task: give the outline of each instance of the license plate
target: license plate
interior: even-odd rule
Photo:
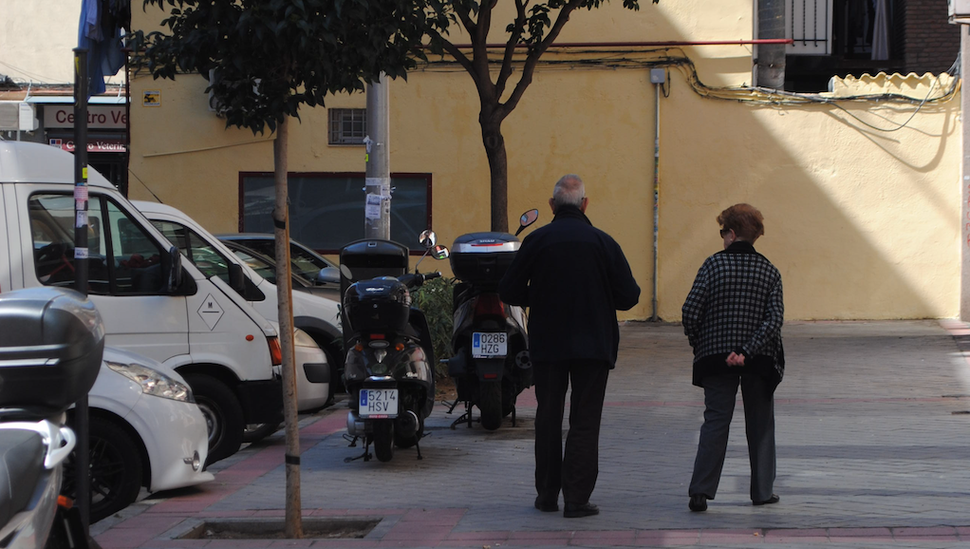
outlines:
[[[369,418],[392,418],[398,415],[398,389],[361,389],[359,400],[359,416]]]
[[[472,336],[472,354],[473,358],[504,358],[507,354],[507,340],[508,334],[505,332],[474,332]]]

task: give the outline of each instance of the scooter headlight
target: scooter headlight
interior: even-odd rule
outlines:
[[[105,361],[108,367],[112,370],[132,380],[140,386],[143,393],[172,400],[195,403],[191,390],[187,385],[172,378],[163,373],[143,365],[135,363],[122,363]]]

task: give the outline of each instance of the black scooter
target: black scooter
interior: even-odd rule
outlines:
[[[425,314],[411,305],[410,292],[429,280],[440,277],[440,272],[426,273],[407,273],[408,249],[394,242],[382,240],[363,240],[346,245],[341,252],[341,277],[350,283],[344,293],[342,315],[344,333],[347,337],[343,381],[350,397],[346,436],[353,446],[363,437],[364,453],[356,457],[346,458],[347,462],[362,458],[366,462],[372,457],[368,449],[372,443],[378,461],[387,462],[393,458],[394,448],[417,448],[417,459],[422,459],[419,442],[424,433],[424,421],[431,413],[435,397],[434,356],[430,332]],[[439,259],[448,258],[448,248],[436,245],[434,232],[424,231],[420,240],[430,254]]]
[[[528,349],[527,317],[524,308],[503,303],[498,295],[498,285],[519,248],[518,234],[538,219],[538,210],[533,209],[520,216],[520,226],[514,235],[497,232],[481,232],[465,234],[455,239],[451,255],[451,266],[459,282],[454,289],[454,318],[452,344],[454,356],[447,360],[449,375],[456,381],[457,398],[447,413],[452,412],[459,403],[465,403],[465,412],[450,425],[453,429],[461,423],[473,425],[472,406],[479,407],[481,425],[488,430],[499,429],[504,418],[510,415],[515,426],[515,405],[518,394],[532,385],[532,372]]]
[[[104,330],[101,318],[91,302],[75,291],[54,288],[38,288],[0,293],[0,472],[0,544],[4,547],[35,548],[60,547],[69,539],[71,547],[87,547],[87,540],[77,508],[70,510],[59,505],[59,494],[63,477],[63,465],[75,447],[76,435],[65,423],[67,409],[91,389],[100,370],[104,341]]]

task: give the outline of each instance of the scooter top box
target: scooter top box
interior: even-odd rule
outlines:
[[[12,407],[55,412],[65,410],[90,390],[100,370],[105,335],[101,318],[91,301],[73,290],[50,288],[35,288],[0,293],[0,407]]]
[[[501,280],[515,256],[520,246],[520,242],[517,237],[507,233],[497,232],[478,232],[462,235],[455,239],[451,252],[450,261],[453,272],[458,279],[468,282],[477,283],[496,283]]]
[[[409,292],[406,286],[393,277],[381,277],[355,282],[348,289],[344,298],[344,307],[353,332],[400,332],[407,326],[411,301]]]

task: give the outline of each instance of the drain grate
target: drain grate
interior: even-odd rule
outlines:
[[[202,522],[175,539],[286,539],[284,522],[280,520],[226,519],[228,520],[209,520]],[[364,519],[329,518],[325,519],[302,519],[303,539],[362,539],[376,527],[380,519],[370,518]]]

